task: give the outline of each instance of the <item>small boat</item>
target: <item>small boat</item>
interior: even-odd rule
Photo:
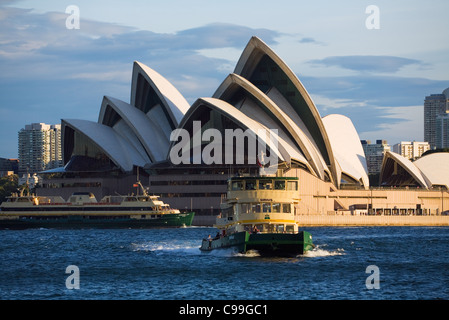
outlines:
[[[203,239],[200,249],[205,252],[223,248],[232,248],[239,253],[245,253],[250,250],[257,250],[261,256],[293,256],[302,254],[314,248],[311,234],[306,231],[299,231],[298,223],[295,218],[296,205],[300,200],[298,196],[298,178],[292,177],[280,177],[259,176],[255,177],[234,177],[228,180],[227,199],[221,206],[221,214],[217,217],[215,226],[218,230],[217,236]]]
[[[80,192],[72,194],[66,202],[61,196],[51,197],[47,196],[25,195],[23,191],[19,194],[13,194],[4,202],[0,205],[0,229],[52,228],[140,228],[163,227],[176,227],[191,226],[195,212],[182,213],[177,209],[173,209],[167,204],[160,200],[158,196],[148,194],[147,190],[138,182],[143,192],[139,195],[123,195],[105,196],[99,202],[91,192]]]

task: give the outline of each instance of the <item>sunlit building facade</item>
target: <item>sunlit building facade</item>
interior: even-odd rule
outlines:
[[[441,136],[441,131],[437,131],[437,124],[438,126],[437,118],[449,112],[449,88],[448,88],[440,94],[432,94],[426,97],[424,103],[424,141],[429,142],[431,150],[437,148],[437,141],[436,143],[437,136]]]
[[[61,124],[51,125],[40,123],[33,123],[20,130],[18,134],[19,174],[27,173],[31,174],[40,172],[41,171],[59,167],[63,165],[61,143]]]

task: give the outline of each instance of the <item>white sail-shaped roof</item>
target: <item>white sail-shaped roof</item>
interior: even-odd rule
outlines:
[[[381,172],[380,176],[383,181],[386,173],[386,167],[389,162],[391,162],[395,165],[398,165],[404,169],[414,180],[420,187],[427,189],[430,187],[427,181],[420,170],[408,159],[394,152],[387,151],[384,156]]]
[[[260,123],[249,117],[228,103],[222,100],[214,98],[199,98],[192,106],[181,123],[179,128],[183,128],[188,123],[194,121],[194,116],[199,108],[203,106],[216,111],[232,121],[244,130],[248,130],[256,139],[261,139],[264,144],[270,148],[271,152],[274,152],[280,161],[285,161],[284,156],[289,156],[284,148],[282,139],[280,139],[273,142],[268,133],[271,130]],[[177,136],[173,136],[172,146],[178,142]],[[260,136],[259,132],[267,133],[265,136]]]
[[[368,170],[367,168],[365,154],[356,130],[352,122],[349,118],[342,115],[333,114],[325,117],[322,120],[324,124],[330,140],[334,155],[341,169],[341,172],[351,177],[356,181],[360,182],[363,187],[368,188],[369,186]]]
[[[247,99],[244,98],[236,107],[245,114],[261,123],[265,126],[271,129],[277,129],[280,137],[283,141],[285,148],[290,154],[288,158],[292,158],[306,166],[310,172],[316,176],[319,176],[318,169],[311,156],[307,147],[304,147],[304,139],[298,138],[298,134],[301,135],[297,127],[287,115],[266,95],[250,82],[246,79],[236,74],[230,74],[222,83],[213,96],[213,97],[225,100],[232,99],[232,95],[237,94],[242,90],[246,92],[247,96],[251,96],[256,103],[252,103]]]
[[[146,163],[145,159],[142,156],[131,144],[110,127],[95,122],[84,120],[64,119],[62,123],[65,126],[71,127],[72,129],[81,133],[87,137],[99,148],[120,168],[124,171],[132,171],[134,165],[143,167]]]
[[[144,151],[150,158],[149,162],[156,162],[166,159],[170,142],[166,135],[163,134],[163,129],[161,126],[161,122],[156,119],[147,116],[144,112],[125,102],[114,98],[105,96],[102,103],[98,122],[102,124],[108,125],[108,121],[119,122],[113,119],[118,115],[132,131],[137,139],[136,148],[143,146],[145,150]],[[110,123],[116,131],[121,131],[116,123]]]
[[[132,80],[131,97],[131,104],[142,109],[149,101],[149,99],[154,99],[154,97],[149,97],[152,93],[156,94],[158,99],[161,103],[164,110],[169,117],[171,123],[173,123],[175,127],[179,124],[185,114],[190,107],[190,105],[182,95],[170,82],[157,72],[142,63],[135,61],[134,63]],[[144,84],[148,83],[149,87]]]
[[[235,71],[226,78],[216,91],[212,98],[200,98],[191,106],[177,89],[165,78],[154,70],[135,60],[133,67],[130,103],[107,96],[103,99],[97,124],[80,120],[64,120],[73,130],[81,132],[100,148],[121,168],[126,171],[135,166],[147,167],[148,164],[162,163],[170,158],[170,152],[175,144],[172,134],[176,129],[188,128],[193,131],[193,121],[203,121],[202,130],[215,129],[225,133],[228,128],[241,128],[250,132],[256,137],[261,130],[276,132],[277,147],[268,136],[259,138],[274,151],[280,161],[287,165],[302,168],[313,175],[338,187],[342,177],[358,182],[366,189],[369,185],[367,175],[366,164],[357,133],[350,120],[344,117],[330,116],[321,119],[318,111],[311,98],[296,75],[275,52],[257,37],[253,37],[246,46],[236,66]],[[73,146],[69,143],[66,149],[69,156]],[[191,143],[198,144],[198,140],[192,139]]]
[[[275,88],[282,93],[283,97],[287,100],[292,107],[293,112],[297,114],[306,127],[313,141],[330,170],[332,174],[329,179],[337,182],[337,168],[329,139],[318,111],[311,98],[300,81],[294,73],[276,53],[260,39],[256,37],[252,37],[242,54],[238,62],[234,72],[249,80],[266,93]],[[293,113],[289,110],[284,110],[291,118]],[[274,101],[282,108],[280,104],[271,97]]]
[[[449,191],[449,153],[445,152],[439,152],[437,153],[433,153],[420,158],[412,163],[422,172],[422,173],[428,182],[433,186],[445,186]]]

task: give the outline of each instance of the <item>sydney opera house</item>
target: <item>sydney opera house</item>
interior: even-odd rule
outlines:
[[[261,164],[252,160],[250,152],[251,142],[246,141],[242,155],[233,146],[229,147],[229,141],[204,136],[208,131],[225,136],[230,129],[254,137],[265,146],[271,159],[276,158],[277,175],[299,177],[300,187],[298,214],[311,215],[338,214],[362,209],[368,214],[439,214],[449,208],[449,198],[447,192],[449,187],[448,154],[433,154],[412,162],[396,154],[386,153],[379,186],[371,188],[363,149],[355,127],[349,118],[335,114],[321,117],[310,96],[296,75],[273,50],[257,37],[253,37],[246,46],[232,74],[225,78],[212,97],[199,98],[191,106],[177,89],[159,73],[139,62],[134,61],[130,102],[104,96],[97,122],[69,119],[62,119],[64,167],[46,172],[43,187],[37,191],[42,194],[58,193],[66,198],[75,191],[91,191],[98,197],[108,194],[138,192],[133,185],[137,178],[150,187],[150,192],[161,195],[163,200],[180,209],[195,209],[198,218],[212,218],[219,213],[219,205],[226,193],[226,181],[230,176],[258,174]],[[269,135],[260,134],[264,129],[277,132],[275,147]],[[180,137],[173,132],[185,132],[189,138],[179,149]],[[211,153],[211,143],[225,151],[223,155]],[[175,163],[172,158],[182,153],[186,161]],[[216,161],[197,156],[207,154]]]

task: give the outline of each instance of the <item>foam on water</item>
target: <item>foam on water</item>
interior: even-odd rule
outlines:
[[[307,251],[304,255],[304,257],[321,257],[334,256],[338,256],[345,255],[346,254],[343,248],[339,248],[335,250],[332,251],[326,250],[317,245],[313,250]]]
[[[147,242],[145,243],[131,243],[131,251],[140,251],[158,253],[170,252],[177,253],[200,254],[199,246],[195,242],[195,244],[184,243],[178,242]]]
[[[233,252],[233,256],[237,257],[252,258],[256,257],[260,257],[260,255],[258,251],[256,250],[249,250],[245,253],[243,253]]]

